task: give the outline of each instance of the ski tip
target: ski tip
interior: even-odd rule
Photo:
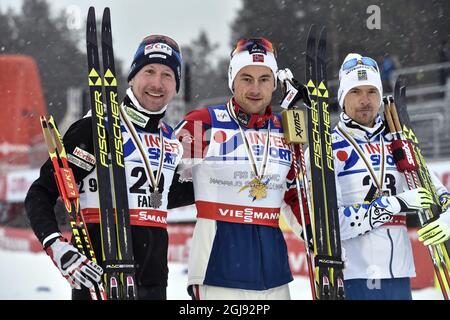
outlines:
[[[314,51],[316,46],[316,27],[313,23],[310,27],[307,38],[306,42],[307,44],[307,49],[306,53]]]
[[[406,85],[402,86],[400,89],[400,93],[401,97],[406,97]]]
[[[95,16],[95,7],[91,6],[90,8],[89,6],[88,14],[88,18],[93,16],[94,18]]]
[[[406,87],[406,81],[405,77],[401,76],[398,77],[398,83],[399,81],[400,88],[402,88]]]
[[[394,89],[394,98],[397,99],[399,95],[400,91],[401,83],[400,77],[398,77],[395,82]]]
[[[316,26],[315,24],[311,24],[308,34],[308,38],[310,38],[314,36],[315,36],[316,30]]]
[[[86,41],[95,44],[97,43],[96,32],[96,23],[95,8],[91,6],[89,9],[86,24]]]
[[[325,62],[326,56],[327,30],[325,26],[324,25],[321,29],[319,37],[318,46],[318,52],[319,58],[323,59]]]
[[[108,7],[106,7],[103,12],[103,21],[110,21],[110,8]]]
[[[400,97],[405,95],[406,87],[405,81],[404,77],[400,76],[399,75],[395,82],[394,89],[394,99],[398,99]]]

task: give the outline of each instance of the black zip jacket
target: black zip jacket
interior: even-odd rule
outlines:
[[[152,298],[165,298],[165,288],[167,284],[168,271],[167,260],[168,238],[167,229],[153,227],[131,226],[132,232],[133,250],[136,266],[136,280],[139,292],[155,291],[151,288],[164,288],[164,294],[153,296]],[[31,185],[25,200],[25,207],[32,229],[41,243],[51,234],[60,232],[54,210],[55,205],[59,195],[53,172],[53,164],[49,158],[40,169],[40,177]],[[71,125],[63,139],[67,154],[72,154],[76,146],[94,155],[94,151],[92,135],[92,117],[85,117]],[[168,208],[180,207],[194,203],[192,182],[179,183],[179,175],[175,172],[168,198]],[[102,252],[101,245],[100,224],[88,224],[89,235],[98,261],[104,267],[101,262]],[[151,118],[145,128],[140,128],[150,133],[158,132],[158,125],[165,113],[148,115],[144,115]],[[73,171],[76,182],[80,183],[93,169],[87,170],[69,163]],[[127,95],[123,103],[139,112],[135,107]],[[88,297],[87,289],[82,295]],[[46,246],[50,245],[53,241],[47,241]],[[74,295],[79,298],[79,292]]]

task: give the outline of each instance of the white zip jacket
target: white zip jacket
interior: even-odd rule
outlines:
[[[344,273],[344,279],[379,279],[409,277],[415,277],[415,272],[412,249],[406,226],[406,212],[400,212],[398,202],[391,197],[409,189],[403,173],[397,170],[390,148],[392,135],[384,131],[384,124],[378,115],[375,126],[371,128],[360,126],[342,112],[340,121],[332,133],[336,186],[339,215],[341,241],[346,257]],[[383,196],[379,197],[376,193],[377,189],[363,156],[373,170],[375,177],[382,186]],[[439,194],[448,192],[433,173],[432,178]],[[343,132],[352,138],[363,155],[357,152],[356,148]]]

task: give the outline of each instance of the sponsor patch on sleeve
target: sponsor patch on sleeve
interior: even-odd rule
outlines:
[[[70,154],[67,155],[68,162],[72,163],[74,165],[83,169],[87,171],[91,171],[93,169],[93,165],[90,164]]]
[[[95,161],[95,156],[84,150],[78,147],[76,147],[74,151],[71,153],[74,155],[88,163],[95,165],[96,159]]]

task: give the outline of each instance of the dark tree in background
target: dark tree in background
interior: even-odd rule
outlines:
[[[86,55],[84,49],[80,51],[80,44],[84,43],[85,32],[84,28],[77,30],[67,28],[67,17],[61,12],[57,18],[51,18],[49,4],[44,0],[24,0],[21,13],[15,14],[10,11],[6,13],[0,13],[0,54],[22,54],[32,56],[37,62],[48,112],[58,120],[65,114],[67,105],[66,90],[70,87],[77,87],[87,90],[87,76]],[[121,65],[119,60],[116,64],[117,74],[121,74]]]
[[[206,33],[202,30],[194,41],[188,46],[182,48],[182,52],[184,61],[189,67],[190,79],[190,100],[186,107],[186,111],[197,108],[199,101],[223,96],[228,93],[227,77],[228,59],[219,61],[217,66],[214,65],[212,57],[214,52],[218,48],[218,43],[212,43],[208,38]]]
[[[235,45],[237,39],[245,37],[265,37],[272,41],[276,49],[279,67],[288,66],[294,71],[303,64],[302,55],[304,51],[303,39],[306,39],[300,17],[304,14],[297,7],[297,1],[287,1],[269,0],[265,1],[247,0],[243,0],[243,8],[237,13],[237,17],[232,26],[232,39],[230,45],[231,47]]]
[[[6,44],[3,53],[15,54],[17,53],[31,56],[36,60],[40,74],[43,89],[48,111],[56,116],[57,120],[64,114],[66,105],[66,89],[71,86],[79,86],[85,82],[85,57],[76,46],[76,34],[72,31],[67,30],[62,18],[52,20],[49,16],[49,7],[46,1],[34,0],[24,0],[22,8],[22,13],[12,17],[12,33],[5,33],[2,29],[0,38],[3,46],[3,41],[7,41],[9,35],[12,38],[10,44]]]
[[[13,25],[12,12],[10,8],[8,11],[4,13],[0,11],[0,54],[3,54],[8,52],[14,45],[14,39],[16,35],[14,34]]]
[[[306,36],[311,24],[325,25],[328,29],[331,50],[329,59],[338,59],[337,63],[332,60],[332,65],[337,66],[348,52],[359,51],[372,56],[378,56],[386,54],[397,55],[403,67],[431,63],[437,61],[436,49],[442,40],[449,39],[450,21],[450,2],[445,0],[422,1],[416,0],[381,1],[367,0],[352,0],[340,1],[318,0],[287,0],[281,1],[271,0],[262,2],[255,0],[243,0],[243,6],[233,24],[233,40],[243,36],[265,36],[272,40],[278,46],[279,60],[288,64],[293,64],[304,51]],[[381,29],[371,29],[367,28],[367,20],[371,14],[367,12],[367,8],[372,5],[380,7]],[[296,58],[284,57],[286,55]]]
[[[330,80],[337,79],[340,65],[346,54],[350,52],[358,52],[375,58],[380,62],[386,54],[394,57],[401,67],[414,66],[438,62],[437,49],[442,40],[449,39],[450,21],[450,1],[444,0],[423,1],[419,0],[398,0],[394,1],[358,0],[335,1],[323,0],[285,0],[281,1],[273,0],[262,1],[256,0],[243,0],[243,6],[237,14],[232,27],[232,36],[231,45],[240,37],[261,36],[269,38],[274,44],[277,49],[279,66],[291,68],[298,79],[304,81],[303,61],[305,50],[305,44],[309,27],[312,23],[326,26],[328,30],[328,74]],[[368,29],[367,22],[371,14],[366,11],[370,5],[377,5],[380,9],[381,29]]]
[[[311,24],[324,25],[328,28],[328,74],[329,80],[337,79],[339,66],[346,54],[350,52],[358,52],[375,58],[380,62],[387,55],[393,57],[401,67],[407,67],[435,63],[439,62],[438,49],[443,40],[450,42],[449,34],[450,26],[450,0],[398,0],[394,1],[364,0],[343,0],[339,1],[321,0],[242,0],[242,6],[232,24],[232,39],[214,39],[210,41],[203,30],[192,44],[183,49],[185,60],[190,66],[190,86],[191,92],[188,110],[197,107],[200,102],[216,97],[230,96],[227,82],[228,56],[214,63],[211,58],[217,47],[217,42],[224,41],[229,44],[230,52],[238,37],[267,37],[273,42],[277,50],[279,67],[289,67],[300,81],[304,80],[304,58],[306,37]],[[48,111],[59,118],[64,114],[66,107],[66,89],[70,87],[79,87],[87,89],[86,76],[86,59],[84,49],[84,27],[78,30],[67,29],[67,17],[62,13],[56,18],[49,17],[49,4],[44,0],[24,0],[21,14],[10,12],[0,13],[0,54],[11,54],[18,53],[30,55],[36,59],[40,72]],[[380,29],[368,29],[367,22],[371,15],[366,11],[372,4],[380,8]],[[122,97],[127,85],[120,61],[116,59],[116,71],[118,76],[119,92]],[[408,79],[408,84],[413,85],[420,79]],[[331,96],[335,95],[331,80]]]

